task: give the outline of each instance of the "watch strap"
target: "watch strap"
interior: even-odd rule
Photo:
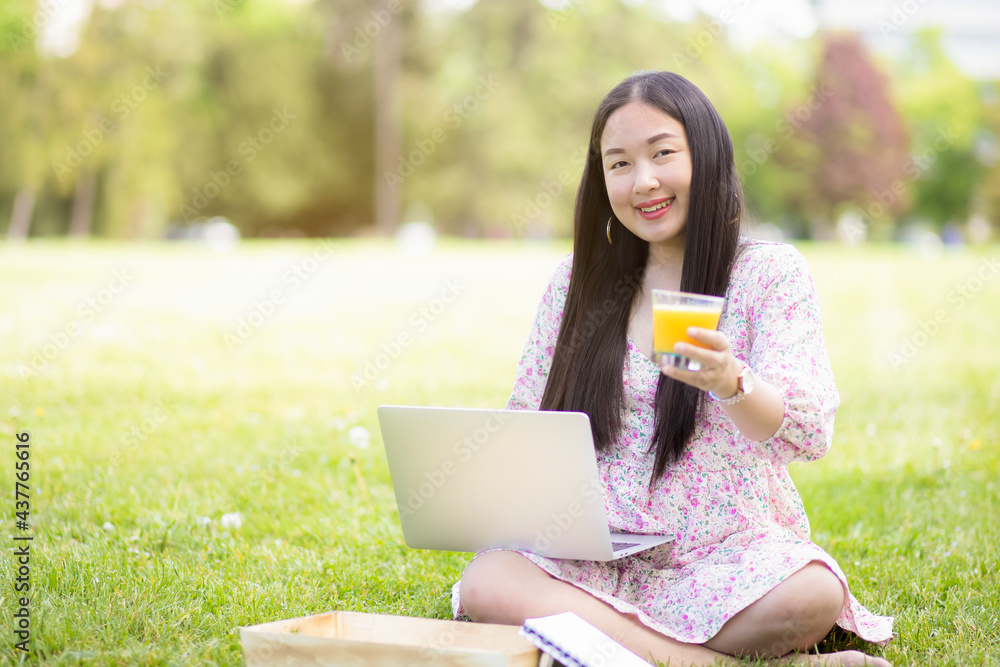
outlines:
[[[736,404],[745,399],[747,395],[743,387],[743,377],[750,372],[750,366],[745,363],[738,376],[736,393],[732,396],[727,398],[720,398],[711,391],[707,392],[712,400],[720,405],[727,406]]]

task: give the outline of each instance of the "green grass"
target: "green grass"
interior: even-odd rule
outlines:
[[[374,410],[383,403],[502,407],[542,289],[568,245],[445,241],[428,257],[405,255],[389,242],[332,242],[330,256],[310,263],[318,242],[246,243],[232,254],[218,254],[192,246],[40,243],[0,248],[0,441],[4,523],[13,530],[14,437],[23,428],[31,431],[32,664],[243,664],[238,627],[337,609],[446,618],[450,615],[449,589],[471,556],[410,550],[403,545]],[[899,247],[801,246],[813,271],[823,304],[826,338],[842,398],[833,450],[822,461],[791,467],[812,523],[814,540],[839,560],[858,599],[875,612],[896,616],[896,638],[888,647],[863,646],[844,633],[827,640],[824,650],[851,646],[883,655],[898,665],[996,665],[1000,634],[997,546],[1000,542],[1000,345],[1000,276],[993,276],[959,306],[952,290],[971,279],[998,247],[928,258]],[[13,559],[0,569],[0,663],[25,659],[13,650]],[[229,349],[239,321],[277,290],[280,301],[246,341]],[[891,356],[940,308],[949,317],[903,364]],[[350,376],[386,359],[375,383],[358,389]],[[122,267],[131,275],[118,294],[102,293]],[[376,357],[401,332],[411,336],[393,357]],[[349,433],[357,425],[370,432],[370,447],[352,445]],[[85,323],[86,299],[103,297],[106,303]],[[238,511],[244,520],[240,528],[222,527],[220,518]],[[33,358],[46,366],[22,378]]]

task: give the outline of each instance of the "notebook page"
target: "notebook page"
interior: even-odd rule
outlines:
[[[650,663],[642,659],[572,612],[566,612],[555,615],[526,619],[520,633],[541,650],[551,655],[568,667],[650,667]]]

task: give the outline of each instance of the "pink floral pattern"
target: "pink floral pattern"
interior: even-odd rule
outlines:
[[[554,577],[574,584],[625,613],[635,614],[648,627],[682,642],[703,643],[716,634],[725,622],[813,560],[825,563],[839,577],[848,595],[837,624],[869,641],[884,643],[892,638],[893,618],[872,614],[850,594],[844,573],[833,558],[810,540],[810,528],[801,499],[787,471],[788,462],[817,460],[831,445],[835,411],[839,401],[822,332],[819,303],[807,264],[799,252],[788,244],[752,242],[736,262],[719,327],[730,338],[734,355],[750,365],[756,375],[784,391],[785,416],[776,434],[764,442],[754,442],[741,435],[720,406],[707,401],[686,454],[648,491],[653,456],[646,453],[653,430],[655,390],[662,373],[629,339],[627,364],[623,370],[628,416],[618,443],[609,451],[597,454],[607,511],[614,530],[671,535],[675,542],[615,561],[599,562],[546,558],[525,552],[519,552]],[[507,409],[538,410],[549,370],[569,284],[572,259],[570,254],[560,263],[543,296],[519,365]],[[457,582],[451,590],[455,618],[464,618]]]

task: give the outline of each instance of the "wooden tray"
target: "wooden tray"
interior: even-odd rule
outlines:
[[[548,657],[519,635],[517,626],[498,625],[350,612],[334,611],[316,615],[244,627],[240,631],[247,667],[262,667],[266,665],[324,667],[534,667],[551,663]]]

